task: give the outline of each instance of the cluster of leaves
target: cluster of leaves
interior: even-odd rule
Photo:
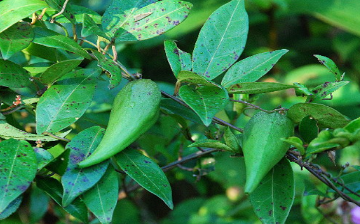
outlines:
[[[360,144],[360,119],[351,120],[335,109],[323,104],[323,100],[331,99],[334,92],[349,83],[331,59],[320,55],[314,55],[333,75],[332,79],[315,86],[299,83],[259,82],[289,50],[284,49],[255,54],[238,61],[246,45],[249,27],[249,22],[244,0],[233,0],[217,9],[202,27],[191,54],[179,49],[175,41],[169,40],[164,41],[165,54],[176,79],[174,94],[162,90],[161,114],[153,129],[139,139],[131,146],[105,161],[87,168],[79,168],[78,164],[93,153],[102,140],[107,122],[109,109],[116,93],[129,81],[141,78],[139,74],[129,69],[118,60],[117,49],[128,42],[140,41],[158,36],[178,25],[187,18],[192,6],[190,2],[170,0],[157,1],[153,0],[113,0],[102,16],[87,8],[71,4],[63,0],[5,0],[0,3],[0,48],[2,57],[0,61],[0,91],[1,95],[0,132],[0,163],[1,177],[0,218],[5,219],[15,212],[22,202],[24,193],[30,188],[32,201],[42,197],[45,204],[49,204],[49,197],[68,214],[85,223],[89,222],[89,210],[100,223],[110,223],[113,219],[114,210],[121,204],[118,198],[131,193],[130,185],[135,189],[140,186],[160,198],[169,208],[173,209],[172,189],[164,172],[185,162],[217,151],[226,156],[226,151],[239,156],[231,159],[242,166],[240,173],[262,171],[264,175],[256,189],[249,192],[250,201],[258,218],[265,223],[284,223],[294,202],[295,194],[295,184],[293,171],[290,160],[306,168],[329,187],[325,192],[316,194],[329,198],[341,197],[357,204],[358,184],[353,182],[359,171],[339,176],[340,180],[331,177],[311,162],[325,151],[333,159],[335,150],[347,150]],[[253,104],[259,94],[269,94],[281,90],[293,91],[299,100],[287,108],[281,107],[267,111]],[[286,114],[291,124],[278,128],[270,115],[257,120],[251,119],[248,126],[260,125],[252,133],[246,125],[244,130],[235,125],[239,117],[244,116],[249,108],[260,110],[265,114]],[[39,220],[47,210],[47,205],[36,209],[31,210],[33,222]],[[212,170],[206,166],[206,162],[199,162],[198,167],[190,170],[199,172],[200,177]],[[248,137],[242,137],[251,135],[252,155],[246,154]],[[257,157],[262,158],[261,163],[270,165],[253,167]],[[225,111],[229,123],[215,116]],[[199,136],[194,136],[196,126],[205,129]],[[275,154],[280,146],[290,150]],[[199,201],[193,204],[194,209],[204,201]],[[178,160],[178,153],[187,155]],[[135,120],[128,125],[139,125]],[[144,150],[134,150],[135,145]],[[125,116],[119,119],[133,119]]]

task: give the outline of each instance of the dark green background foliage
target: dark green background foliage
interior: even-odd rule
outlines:
[[[359,205],[360,191],[360,53],[360,0],[189,0],[185,1],[165,0],[71,0],[62,14],[53,18],[63,7],[65,0],[5,0],[0,3],[0,223],[150,223],[169,224],[316,223],[348,223],[352,209]],[[128,82],[140,78],[156,83],[162,94],[160,108],[140,99],[128,103],[129,110],[136,105],[160,114],[154,125],[143,125],[145,134],[141,135],[128,147],[109,159],[90,167],[80,168],[77,164],[93,153],[103,138],[115,97]],[[261,175],[255,189],[245,191],[247,173],[260,171]],[[136,116],[142,112],[122,116],[117,122],[132,117],[126,123],[130,130],[139,130]],[[286,127],[278,127],[279,121],[277,117],[287,120]],[[44,8],[48,8],[41,19],[34,20],[33,14],[39,16]],[[114,138],[122,134],[114,131]]]

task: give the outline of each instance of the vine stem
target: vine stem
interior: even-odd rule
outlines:
[[[50,22],[53,23],[55,18],[55,17],[59,16],[64,13],[65,10],[68,2],[69,2],[69,0],[65,0],[65,1],[62,8],[60,12],[59,12],[53,16],[52,17]]]
[[[230,101],[235,102],[241,103],[251,107],[251,108],[260,110],[267,113],[273,113],[277,111],[284,111],[289,110],[285,108],[281,108],[272,110],[266,110],[258,106],[248,102],[247,101],[239,100],[230,99]]]

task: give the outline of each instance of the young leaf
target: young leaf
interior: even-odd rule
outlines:
[[[118,194],[119,186],[117,174],[112,166],[109,166],[106,172],[97,184],[89,190],[83,194],[82,198],[84,202],[91,212],[94,213],[101,223],[110,223],[112,220],[113,213],[118,200]]]
[[[215,11],[209,18],[202,28],[199,35],[198,39],[197,39],[193,53],[193,71],[198,74],[205,76],[207,79],[211,80],[215,78],[231,66],[239,57],[244,49],[247,37],[249,24],[248,21],[248,17],[244,5],[244,0],[232,0],[232,1],[224,5]]]
[[[80,56],[84,57],[88,59],[92,59],[91,58],[87,52],[78,44],[73,40],[65,36],[53,31],[52,30],[40,27],[35,27],[34,29],[35,37],[33,41],[34,43],[45,46],[55,48],[59,48],[68,51],[72,52]]]
[[[336,110],[330,107],[326,106],[322,104],[308,103],[298,103],[289,108],[287,115],[290,119],[292,119],[295,123],[299,123],[304,117],[309,116],[317,120],[318,124],[323,127],[334,128],[341,128],[348,124],[349,120],[346,117]]]
[[[177,76],[178,82],[185,82],[199,85],[216,87],[221,88],[219,85],[213,82],[208,80],[203,76],[202,76],[190,71],[180,71]]]
[[[242,83],[236,84],[231,86],[227,88],[229,92],[230,93],[235,94],[233,93],[240,94],[256,94],[272,92],[282,90],[293,88],[296,86],[279,83],[265,82],[244,82]]]
[[[0,166],[2,170],[0,173],[0,189],[2,189],[0,192],[0,212],[3,212],[9,205],[13,201],[27,189],[35,177],[37,169],[37,164],[36,157],[34,151],[29,143],[25,141],[19,141],[14,139],[11,139],[0,142]]]
[[[37,126],[36,127],[37,133],[49,132],[53,133],[62,130],[73,123],[83,115],[90,104],[94,94],[96,81],[95,77],[99,75],[99,69],[83,69],[69,73],[60,81],[55,85],[51,86],[42,96],[37,104],[36,115]]]
[[[117,66],[113,60],[107,58],[103,55],[100,53],[96,51],[93,51],[94,54],[98,60],[98,66],[100,67],[109,73],[110,77],[110,80],[109,89],[112,89],[119,85],[122,79],[122,75],[121,69]]]
[[[169,40],[165,40],[167,41],[164,41],[165,51],[167,58],[168,61],[176,79],[180,71],[189,71],[192,69],[192,65],[191,56],[190,54],[179,49],[174,41]]]
[[[349,81],[338,81],[340,82],[335,82],[329,83],[331,82],[326,82],[316,87],[311,90],[313,94],[309,96],[308,96],[307,100],[308,102],[312,102],[317,100],[321,100],[325,98],[330,94],[336,91],[336,90],[349,83]]]
[[[135,11],[129,19],[118,31],[116,35],[116,39],[120,41],[130,41],[143,40],[158,36],[162,34],[176,26],[186,19],[193,4],[183,1],[163,0],[146,6]]]
[[[44,1],[38,0],[5,0],[0,2],[0,16],[1,20],[0,25],[0,33],[11,26],[12,25],[16,23],[20,20],[29,16],[33,13],[37,11],[47,7],[47,5]]]
[[[9,58],[14,54],[24,49],[29,46],[34,37],[34,34],[31,26],[27,23],[17,23],[12,26],[0,34],[0,50],[2,54],[3,59],[5,59],[5,60]]]
[[[299,138],[294,136],[290,137],[289,137],[285,139],[286,138],[282,138],[281,140],[288,143],[293,146],[299,151],[301,155],[304,155],[305,154],[305,150],[303,145],[303,141]]]
[[[116,155],[115,157],[118,164],[123,170],[127,174],[148,191],[154,194],[164,201],[167,206],[171,209],[173,209],[172,194],[171,188],[169,183],[164,173],[158,165],[149,158],[139,153],[135,150],[129,148],[129,149],[123,151]]]
[[[91,154],[96,148],[99,144],[104,134],[104,129],[96,126],[86,129],[78,134],[66,145],[66,149],[70,149],[69,162],[66,171],[62,177],[61,181],[64,190],[62,199],[62,203],[65,208],[68,205],[78,196],[96,184],[104,174],[110,161],[105,161],[102,163],[86,168],[79,168],[77,164],[83,160]]]
[[[53,178],[46,178],[42,177],[44,178],[37,178],[36,181],[37,187],[38,187],[50,196],[58,205],[62,206],[62,198],[63,190],[59,181],[58,181]],[[85,223],[88,223],[88,211],[85,205],[80,199],[76,199],[74,202],[69,205],[65,207],[63,207],[65,211],[66,211],[73,216],[78,219]]]
[[[44,72],[39,76],[41,82],[45,84],[52,84],[58,80],[60,78],[77,67],[82,61],[82,59],[75,59],[71,60],[67,60],[56,63],[51,66]]]
[[[179,93],[180,97],[191,107],[200,118],[206,126],[209,126],[212,120],[216,113],[224,109],[229,100],[228,94],[227,94],[226,90],[211,86],[203,86],[193,89],[186,85],[180,88]]]
[[[8,217],[16,211],[19,207],[22,201],[23,196],[21,195],[19,196],[14,200],[10,203],[4,211],[0,212],[0,220],[6,219]]]
[[[28,72],[19,65],[13,62],[0,59],[0,86],[6,86],[12,88],[21,88],[26,87],[32,84],[30,80],[30,76]]]
[[[26,132],[15,127],[9,124],[4,120],[0,120],[0,137],[4,139],[8,139],[11,138],[19,140],[35,141],[39,140],[43,142],[57,141],[59,140],[55,138],[50,136],[43,135],[39,135]],[[63,137],[65,137],[71,130],[68,131],[63,133],[56,133],[56,136]]]
[[[314,55],[319,61],[322,64],[329,69],[329,71],[335,75],[336,81],[342,81],[343,77],[343,76],[340,72],[338,68],[334,62],[334,61],[327,57],[319,55]]]
[[[238,152],[236,153],[242,152],[238,138],[235,136],[229,127],[227,127],[224,132],[224,138],[226,145],[230,147],[233,150],[231,151]]]
[[[190,147],[206,147],[219,149],[233,152],[234,150],[225,144],[217,140],[209,139],[201,139],[203,140],[199,140],[187,146]]]
[[[95,35],[100,36],[106,38],[108,38],[105,33],[101,30],[95,22],[89,15],[85,14],[84,13],[83,20],[83,27],[81,33],[82,36],[85,37],[92,35]]]
[[[301,121],[299,125],[299,131],[301,136],[305,141],[307,143],[311,142],[313,139],[317,137],[319,130],[319,128],[317,124],[317,121],[310,116],[305,116]]]
[[[360,117],[358,118],[353,120],[344,127],[345,130],[351,133],[353,133],[357,130],[360,129]]]
[[[67,4],[65,9],[63,10],[64,5],[65,1],[66,0],[45,0],[45,1],[50,7],[54,9],[58,12],[62,11],[61,15],[67,18],[71,23],[75,24],[76,22],[75,13],[76,15],[75,11],[71,11],[71,7],[68,6],[71,4]],[[57,20],[57,17],[54,19]]]
[[[238,62],[231,67],[226,73],[222,80],[222,85],[227,88],[235,84],[246,82],[254,82],[258,80],[268,72],[284,54],[289,51],[285,49],[275,51],[262,53],[246,58]]]
[[[283,158],[278,164],[274,166],[272,170],[265,176],[258,188],[255,189],[250,195],[250,200],[253,207],[255,213],[260,219],[264,223],[285,223],[288,216],[291,208],[293,204],[295,193],[295,189],[293,172],[289,161]]]
[[[340,144],[328,141],[335,137],[333,135],[329,130],[324,130],[319,133],[318,137],[317,137],[310,142],[308,147],[306,151],[307,155],[306,157],[308,157],[312,154],[316,153],[320,153],[329,149],[334,148],[340,146]]]

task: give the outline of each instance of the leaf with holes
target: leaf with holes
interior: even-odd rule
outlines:
[[[123,26],[118,30],[116,35],[116,39],[120,41],[131,41],[144,40],[161,35],[162,34],[178,25],[185,19],[186,19],[193,4],[183,1],[163,0],[146,6],[135,11],[134,12]]]
[[[231,86],[239,83],[248,82],[254,82],[258,80],[268,72],[269,72],[276,63],[284,54],[289,51],[285,49],[275,51],[262,53],[251,56],[244,59],[238,62],[231,67],[226,73],[222,80],[222,85],[227,88]]]
[[[244,49],[247,38],[249,22],[248,24],[248,17],[244,5],[244,0],[233,0],[216,10],[209,18],[202,28],[194,48],[192,60],[193,62],[193,71],[198,74],[205,76],[207,79],[212,80],[225,71],[236,61],[237,61]]]
[[[12,26],[0,34],[0,50],[2,54],[3,59],[5,59],[5,60],[9,58],[16,53],[24,49],[29,46],[34,37],[34,34],[31,26],[27,23],[17,23]]]
[[[31,146],[28,142],[24,141],[19,141],[14,139],[11,139],[0,142],[0,190],[0,213],[4,211],[9,205],[13,201],[27,189],[35,177],[37,169],[37,163],[35,153]]]
[[[319,55],[314,55],[319,61],[322,64],[329,69],[329,71],[335,75],[336,81],[342,81],[343,79],[343,74],[341,74],[338,68],[334,62],[334,61],[327,57]]]
[[[40,27],[36,27],[34,28],[35,38],[33,39],[33,43],[34,43],[45,46],[55,48],[59,48],[68,51],[72,52],[80,56],[84,57],[88,59],[92,59],[91,58],[87,52],[77,43],[74,40],[67,37],[49,29],[44,28]]]
[[[40,99],[37,105],[36,112],[36,120],[37,122],[36,127],[37,133],[49,132],[53,133],[61,130],[69,126],[81,117],[89,106],[92,100],[95,90],[96,78],[100,73],[99,69],[84,69],[69,73],[60,80],[57,84],[52,86],[47,90],[45,92]]]
[[[20,20],[29,16],[33,13],[37,11],[47,7],[47,5],[44,1],[40,0],[5,0],[0,2],[0,16],[1,20],[0,25],[0,33],[19,21]]]
[[[191,56],[190,54],[179,49],[174,41],[170,40],[166,40],[164,43],[166,56],[175,77],[177,77],[179,72],[182,71],[189,71],[192,69],[192,65]]]
[[[114,210],[117,203],[119,186],[117,174],[113,167],[109,166],[105,174],[95,186],[86,192],[84,194],[82,198],[86,205],[92,213],[94,213],[101,223],[109,223],[111,222]]]
[[[79,168],[77,164],[83,160],[91,154],[96,148],[100,142],[104,134],[105,130],[97,126],[95,126],[84,130],[81,132],[72,139],[71,142],[66,145],[66,149],[70,149],[69,162],[66,170],[64,174],[61,179],[61,181],[64,190],[62,200],[62,205],[65,207],[71,203],[78,196],[96,184],[104,174],[106,170],[109,163],[108,160],[93,166],[86,168]]]
[[[82,61],[82,59],[74,59],[72,60],[67,60],[59,62],[55,64],[54,64],[48,68],[39,76],[41,82],[45,84],[52,84],[58,80],[60,78],[77,67]]]
[[[13,62],[0,59],[0,86],[4,86],[12,88],[21,88],[26,87],[32,84],[30,80],[30,76],[28,72],[19,65]]]
[[[256,214],[263,223],[285,223],[293,203],[295,194],[295,189],[293,172],[290,164],[288,160],[282,159],[278,164],[274,166],[272,170],[267,174],[261,182],[259,186],[250,194],[250,200],[254,210]]]
[[[171,209],[173,209],[172,194],[171,188],[169,183],[164,173],[160,167],[154,162],[149,158],[139,153],[135,150],[129,148],[129,149],[123,151],[116,155],[115,157],[118,164],[123,170],[127,174],[132,178],[140,185],[148,191],[154,194],[164,201],[167,206]]]
[[[311,90],[312,94],[308,96],[307,101],[309,102],[318,101],[323,99],[337,90],[342,87],[348,84],[350,82],[348,81],[340,81],[338,82],[326,82],[323,84],[319,85],[312,89]]]
[[[256,94],[265,93],[283,90],[293,88],[297,88],[295,87],[296,86],[279,83],[265,82],[245,82],[233,85],[228,88],[229,93],[235,94]]]
[[[181,87],[179,91],[179,95],[184,101],[186,103],[190,106],[201,119],[206,126],[209,126],[212,121],[212,119],[215,115],[215,114],[224,109],[227,104],[229,100],[228,94],[227,94],[226,90],[211,86],[202,86],[197,88],[193,88],[186,85]]]

